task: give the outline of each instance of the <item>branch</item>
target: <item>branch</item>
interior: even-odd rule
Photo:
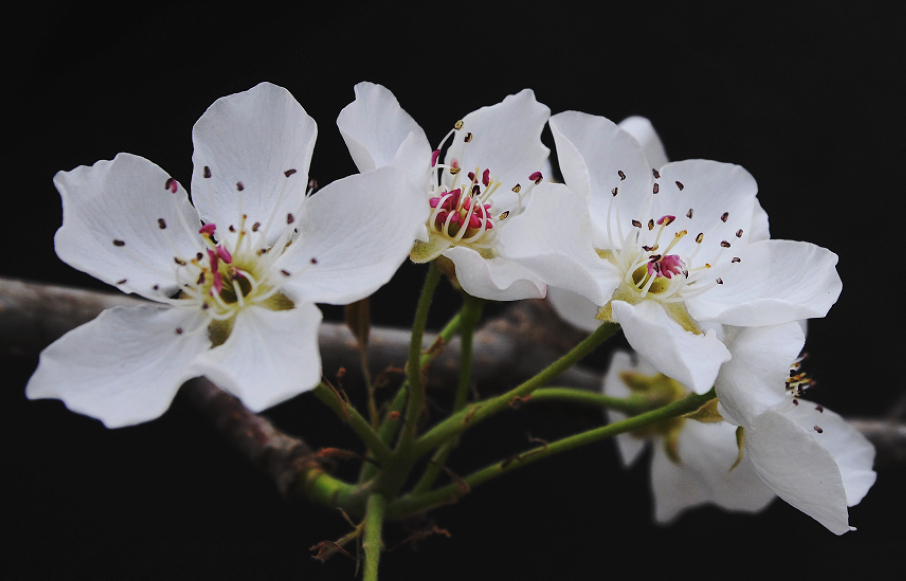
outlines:
[[[473,378],[487,395],[503,392],[536,374],[587,336],[561,321],[545,301],[528,300],[516,302],[501,315],[485,324],[474,336]],[[105,309],[120,305],[137,305],[145,301],[131,296],[0,278],[0,356],[34,358],[48,345],[68,331],[93,319]],[[271,475],[282,492],[288,491],[298,474],[292,471],[311,451],[305,443],[280,432],[267,421],[244,408],[237,400],[202,378],[188,382],[183,388],[189,397],[248,458]],[[352,372],[345,375],[351,383],[359,375],[360,358],[356,339],[344,324],[326,322],[321,325],[319,340],[325,377],[333,376],[341,366]],[[906,424],[900,416],[882,419],[859,418],[850,420],[877,448],[877,467],[906,463]],[[406,361],[409,341],[408,332],[398,329],[374,327],[369,338],[368,358],[374,374],[390,367],[399,367]],[[453,392],[456,386],[460,355],[459,340],[453,339],[433,364],[428,389]],[[556,385],[598,391],[603,380],[599,373],[576,366],[561,374],[555,381]],[[426,333],[423,347],[428,348],[435,336]]]

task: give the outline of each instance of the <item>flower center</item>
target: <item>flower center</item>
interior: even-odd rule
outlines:
[[[694,237],[695,246],[684,245],[681,252],[677,247],[689,234],[688,228],[698,224],[693,223],[694,209],[690,208],[685,214],[684,227],[674,226],[678,217],[669,214],[646,220],[634,219],[630,221],[632,228],[623,240],[622,247],[611,251],[598,251],[599,255],[615,264],[624,274],[624,290],[620,295],[626,295],[627,288],[635,297],[635,301],[651,298],[666,303],[680,303],[723,283],[722,276],[734,265],[741,261],[738,257],[729,258],[724,253],[733,246],[728,240],[721,240],[713,254],[707,260],[701,261],[699,254],[703,247],[710,246],[704,242],[713,238],[714,231],[725,225],[729,217],[729,212],[722,213],[706,232],[700,232]],[[617,213],[618,235],[623,237],[618,199],[619,188],[614,188],[612,192],[614,199],[609,208],[608,223],[613,211]],[[660,192],[659,185],[656,181],[644,207],[643,215],[649,213],[653,197]],[[612,249],[616,247],[613,243],[613,235],[609,228],[608,235]],[[739,229],[734,235],[740,239],[743,235],[743,230]],[[677,188],[682,192],[683,186],[677,181]],[[655,178],[660,176],[654,171]]]
[[[229,321],[246,305],[254,304],[277,310],[292,308],[292,302],[278,291],[291,274],[285,271],[274,271],[273,262],[291,242],[286,239],[288,235],[282,236],[274,248],[266,245],[264,234],[259,232],[260,224],[256,223],[249,229],[246,225],[247,216],[242,215],[237,229],[233,224],[229,228],[230,235],[218,238],[217,227],[214,223],[205,224],[199,231],[207,247],[190,260],[175,259],[178,266],[177,279],[180,284],[181,300],[194,300],[213,322]],[[281,252],[270,252],[278,247]]]
[[[428,202],[433,210],[427,224],[429,233],[446,238],[452,244],[469,244],[481,253],[483,249],[491,253],[495,237],[495,230],[507,217],[520,213],[524,208],[524,200],[533,186],[541,182],[544,177],[537,170],[528,177],[530,183],[524,192],[521,184],[505,184],[493,174],[491,168],[478,166],[464,175],[459,161],[463,156],[468,145],[476,136],[467,131],[461,141],[455,138],[464,127],[463,121],[459,121],[432,154],[431,185]],[[515,194],[515,199],[507,206],[500,207],[496,203],[501,196],[493,197],[502,188]],[[437,164],[443,145],[453,136],[453,142],[448,149],[450,160],[448,164]]]

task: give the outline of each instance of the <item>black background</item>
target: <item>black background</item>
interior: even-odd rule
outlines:
[[[5,110],[4,201],[1,275],[101,289],[104,285],[58,261],[51,238],[61,223],[60,199],[51,182],[52,174],[127,151],[149,158],[187,185],[191,176],[191,125],[215,99],[267,80],[288,88],[320,126],[310,176],[324,184],[356,171],[333,121],[362,79],[385,84],[436,142],[464,114],[530,86],[553,113],[573,108],[619,120],[635,113],[651,118],[672,159],[702,158],[739,163],[756,177],[774,237],[813,241],[838,253],[845,291],[826,319],[812,322],[807,347],[819,386],[811,397],[846,416],[882,415],[902,392],[902,273],[902,96],[894,90],[905,64],[893,16],[864,3],[836,11],[819,2],[774,11],[763,7],[633,8],[604,4],[594,13],[553,2],[543,11],[443,3],[414,10],[386,4],[300,3],[288,9],[252,4],[235,11],[214,2],[182,2],[178,8],[131,3],[115,10],[33,3],[19,20],[7,19],[6,92],[15,102]],[[28,402],[21,392],[36,362],[4,360],[2,393],[2,526],[7,535],[0,564],[7,578],[178,579],[350,579],[354,564],[340,556],[323,566],[309,557],[308,546],[346,533],[341,517],[321,507],[283,501],[270,482],[229,448],[198,413],[179,397],[165,417],[144,425],[111,431],[53,401]],[[608,441],[538,464],[478,488],[458,505],[433,512],[436,523],[453,534],[391,551],[382,560],[382,579],[599,579],[630,568],[647,576],[679,567],[710,575],[749,573],[795,574],[864,573],[902,555],[906,468],[888,468],[850,519],[861,530],[838,538],[779,500],[757,518],[698,509],[667,528],[652,525],[646,466],[623,472]],[[529,407],[469,433],[455,464],[464,472],[525,447],[524,433],[551,440],[595,425],[596,416]],[[310,395],[303,395],[266,413],[281,427],[317,446],[354,447],[354,438]],[[373,300],[375,323],[408,326],[424,268],[407,265]],[[430,322],[435,329],[459,306],[456,294],[442,290]],[[393,546],[409,532],[390,524],[386,541]]]

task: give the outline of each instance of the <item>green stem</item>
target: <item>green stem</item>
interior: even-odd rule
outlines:
[[[410,445],[415,437],[417,423],[424,401],[424,388],[422,380],[421,360],[422,356],[422,342],[427,319],[434,292],[439,282],[441,273],[436,261],[431,261],[428,272],[417,307],[410,340],[409,356],[407,366],[407,378],[409,385],[409,398],[406,416],[406,423],[400,445]]]
[[[329,407],[359,435],[377,462],[382,465],[388,463],[391,458],[392,453],[388,446],[382,442],[377,432],[374,431],[368,421],[363,418],[355,408],[349,404],[340,400],[334,390],[322,383],[313,390],[316,396]]]
[[[420,362],[422,374],[427,368],[441,353],[443,345],[449,343],[460,327],[461,319],[461,313],[457,313],[447,324],[438,335],[432,345],[426,353],[422,354]],[[404,382],[394,398],[385,416],[378,432],[379,438],[388,447],[399,424],[399,420],[392,420],[388,418],[391,413],[400,413],[405,405],[408,383]],[[360,475],[359,482],[363,482],[374,477],[378,469],[373,463],[364,463]]]
[[[653,405],[651,400],[642,395],[634,394],[627,398],[617,398],[581,389],[560,387],[553,387],[549,388],[539,388],[532,395],[531,402],[552,401],[560,401],[593,407],[612,409],[630,415],[635,415],[643,413],[663,403]]]
[[[380,493],[374,493],[369,496],[366,508],[363,547],[365,554],[365,561],[363,581],[378,581],[378,567],[383,546],[382,539],[382,527],[388,502],[387,497]]]
[[[472,363],[474,331],[480,321],[485,301],[463,292],[464,303],[461,312],[461,357],[459,381],[456,390],[452,412],[456,413],[464,407],[468,397],[471,378],[471,367]],[[449,455],[458,442],[454,439],[449,441],[438,449],[418,482],[413,489],[413,493],[427,492],[433,485],[441,470],[440,466],[445,464]]]
[[[690,394],[682,399],[658,409],[624,420],[559,440],[546,446],[539,447],[503,461],[492,464],[461,479],[471,488],[503,474],[542,459],[619,434],[632,431],[698,410],[715,396],[713,389],[704,395]],[[452,502],[462,494],[462,482],[453,483],[424,494],[407,494],[394,501],[388,509],[387,518],[398,519],[424,512],[434,507]]]
[[[303,473],[296,482],[295,491],[302,494],[314,502],[330,508],[341,508],[348,514],[353,516],[362,514],[365,507],[365,500],[370,488],[369,484],[356,486],[340,480],[325,472],[320,468],[312,468]]]
[[[438,424],[419,439],[415,444],[414,455],[418,458],[462,433],[468,428],[509,407],[515,398],[524,398],[541,386],[569,368],[583,358],[612,335],[620,326],[614,323],[605,323],[600,326],[588,337],[566,354],[533,377],[505,394],[469,406]]]

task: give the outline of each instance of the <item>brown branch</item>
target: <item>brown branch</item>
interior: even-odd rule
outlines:
[[[474,378],[485,394],[501,391],[531,377],[583,338],[584,334],[562,322],[544,301],[520,301],[482,327],[475,335]],[[143,300],[123,295],[0,278],[0,356],[37,357],[41,350],[67,331],[91,320],[108,307],[142,304]],[[267,421],[244,408],[240,402],[204,379],[195,379],[182,387],[190,398],[243,454],[273,477],[281,491],[287,492],[298,474],[297,470],[312,462],[312,452],[305,443],[280,432]],[[358,344],[345,324],[325,322],[321,326],[319,339],[324,376],[334,376],[341,367],[347,367],[351,378],[360,377]],[[875,444],[878,451],[876,465],[882,467],[906,462],[906,423],[899,416],[882,419],[851,419],[852,423]],[[373,372],[402,365],[408,355],[408,332],[398,329],[373,327],[369,338],[368,357]],[[459,361],[459,340],[455,339],[444,347],[444,352],[433,364],[429,387],[438,390],[454,390],[457,378]],[[557,384],[597,391],[603,379],[599,373],[575,366],[557,379]],[[428,348],[434,341],[434,335],[426,335],[424,348]]]

